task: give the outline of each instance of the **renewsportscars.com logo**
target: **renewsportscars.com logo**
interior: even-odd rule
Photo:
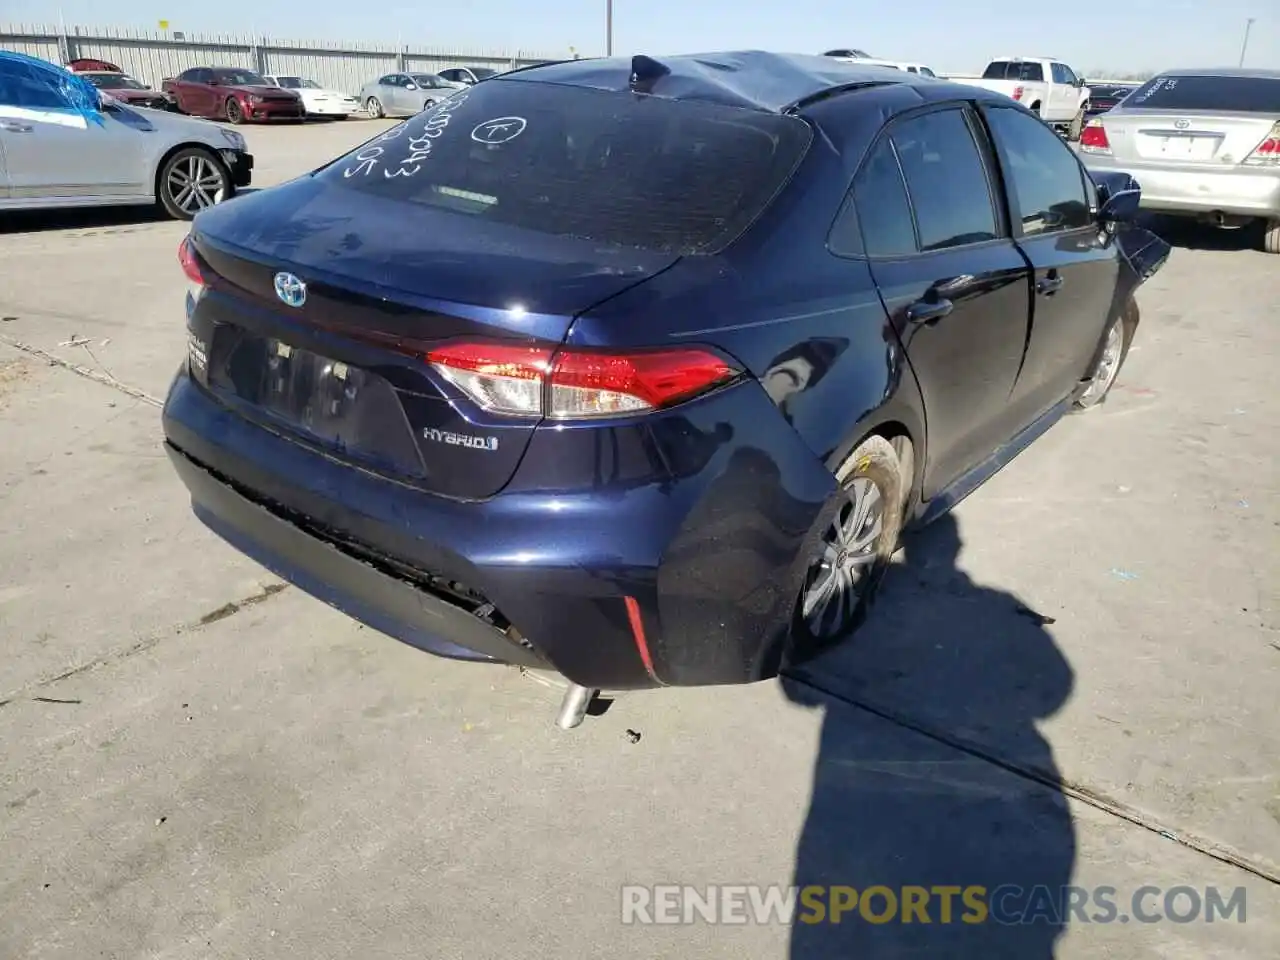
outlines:
[[[711,885],[703,887],[680,885],[632,886],[621,889],[621,917],[623,924],[821,924],[825,923],[910,924],[984,924],[1141,923],[1246,922],[1246,888],[1140,886],[1127,895],[1110,886],[1083,887],[947,885],[919,886],[807,886]]]

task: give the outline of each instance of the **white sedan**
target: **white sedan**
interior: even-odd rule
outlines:
[[[202,210],[235,195],[237,190],[250,184],[253,161],[240,134],[211,122],[124,104],[95,88],[89,81],[49,62],[0,50],[0,210],[157,204],[172,217],[189,220]]]
[[[302,99],[307,116],[347,118],[359,112],[361,108],[356,98],[341,92],[323,88],[313,80],[297,76],[277,75],[264,77],[269,84],[296,92]]]

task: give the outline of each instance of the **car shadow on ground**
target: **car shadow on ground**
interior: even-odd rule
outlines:
[[[906,562],[892,569],[873,615],[854,641],[810,663],[789,669],[781,682],[792,702],[825,710],[808,816],[799,839],[793,882],[797,887],[824,886],[820,923],[801,897],[791,935],[791,960],[852,957],[1049,960],[1068,916],[1063,888],[1071,882],[1076,846],[1071,816],[1063,793],[1003,768],[1006,762],[1057,783],[1058,775],[1051,747],[1035,726],[1069,699],[1074,673],[1044,626],[1045,620],[1002,591],[977,584],[955,566],[962,544],[955,519],[947,516],[906,540]],[[832,887],[853,888],[857,898],[836,924],[829,908],[841,897],[847,905],[854,895]],[[951,744],[981,742],[983,750],[966,751]],[[831,691],[855,707],[830,700],[816,691]],[[921,907],[908,915],[908,897]],[[1030,915],[1035,922],[1009,922]]]
[[[1229,229],[1218,228],[1186,218],[1151,215],[1143,218],[1141,224],[1175,247],[1191,250],[1218,251],[1232,252],[1246,250],[1258,251],[1262,249],[1264,223],[1260,220],[1239,228]]]
[[[22,210],[0,215],[0,234],[40,233],[67,230],[116,230],[160,223],[174,222],[157,204],[102,207],[94,207],[45,210]],[[236,198],[247,196],[262,188],[247,187],[237,190]]]

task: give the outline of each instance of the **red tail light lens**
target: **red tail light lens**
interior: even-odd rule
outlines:
[[[428,352],[426,358],[443,376],[488,412],[527,417],[547,417],[569,420],[625,415],[670,406],[735,379],[742,372],[711,351],[693,348],[654,351],[608,352],[569,350],[471,342],[444,345]]]
[[[1251,153],[1243,162],[1253,165],[1280,165],[1280,123],[1277,123],[1267,137]]]
[[[178,249],[178,259],[185,276],[192,282],[203,286],[206,282],[199,265],[194,249],[188,236],[183,239]]]
[[[1014,100],[1020,101],[1024,95],[1025,91],[1025,87],[1020,86],[1015,87],[1012,95]]]
[[[1095,153],[1109,153],[1111,149],[1105,128],[1100,120],[1095,119],[1089,122],[1082,130],[1079,143],[1081,151]]]

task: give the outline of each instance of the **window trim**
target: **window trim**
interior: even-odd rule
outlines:
[[[880,129],[868,145],[848,183],[826,235],[825,246],[831,255],[844,259],[875,261],[896,261],[941,255],[1009,243],[1013,240],[1011,210],[991,137],[986,125],[974,114],[979,101],[965,99],[932,103],[894,115]],[[889,146],[903,186],[911,218],[916,250],[899,254],[877,255],[868,253],[862,218],[858,213],[854,192],[857,179],[883,140],[890,138],[894,127],[922,116],[948,110],[960,112],[973,140],[986,180],[997,236],[992,239],[931,250],[922,250],[915,204],[894,143],[889,139]],[[846,210],[851,208],[856,221],[862,249],[857,253],[838,251],[831,246],[831,239]]]
[[[1086,231],[1097,232],[1096,212],[1097,192],[1089,189],[1090,178],[1087,169],[1076,153],[1059,140],[1067,154],[1076,162],[1087,206],[1095,217],[1091,222],[1075,227],[1066,227],[1029,234],[1024,231],[1021,206],[1012,179],[1012,163],[1003,146],[995,135],[988,115],[989,111],[1008,110],[1025,115],[1030,119],[1043,124],[1035,114],[1020,105],[1012,103],[1008,105],[983,101],[978,104],[978,112],[989,143],[994,150],[1008,207],[1010,236],[1017,241],[1032,240],[1042,237],[1054,237]]]

